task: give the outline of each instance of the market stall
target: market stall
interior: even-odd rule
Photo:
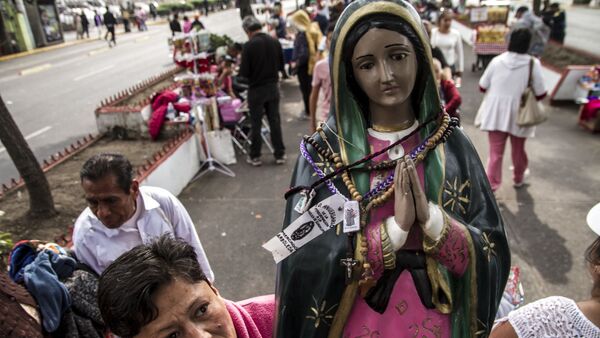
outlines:
[[[476,56],[476,60],[472,65],[472,72],[485,69],[492,58],[506,51],[507,47],[507,37],[509,30],[506,24],[509,11],[509,6],[482,6],[480,7],[468,7],[462,19],[468,21],[468,25],[474,30],[473,39],[473,51]]]

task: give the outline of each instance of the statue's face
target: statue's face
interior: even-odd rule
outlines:
[[[417,73],[417,62],[413,44],[403,35],[394,31],[377,28],[373,28],[361,37],[355,47],[352,57],[352,65],[354,76],[359,85],[371,102],[383,107],[392,107],[400,105],[409,99],[414,87]]]

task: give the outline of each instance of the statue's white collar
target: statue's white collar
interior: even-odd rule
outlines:
[[[395,132],[380,132],[370,128],[367,129],[369,135],[377,139],[390,142],[390,144],[395,142],[405,137],[411,133],[418,128],[419,124],[417,120],[415,120],[414,124],[410,127],[404,130],[399,131]],[[403,147],[400,145],[396,145],[398,146],[392,148],[387,152],[390,159],[395,160],[401,158],[405,153]]]

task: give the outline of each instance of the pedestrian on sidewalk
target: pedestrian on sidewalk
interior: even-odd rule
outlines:
[[[311,131],[314,133],[320,124],[326,122],[329,115],[331,96],[331,89],[332,91],[330,76],[329,57],[327,56],[317,62],[314,68],[312,78],[312,88],[310,98]],[[331,39],[335,25],[329,25],[326,37],[326,52],[330,50]],[[321,103],[319,104],[319,99]]]
[[[169,24],[171,32],[172,32],[172,36],[175,36],[176,33],[180,33],[182,32],[182,28],[180,23],[178,19],[178,15],[176,12],[173,16],[173,18],[170,22]]]
[[[295,69],[300,85],[304,107],[304,113],[300,113],[300,118],[305,119],[310,118],[310,95],[312,88],[311,82],[314,67],[318,59],[318,49],[322,36],[317,23],[311,21],[305,10],[299,10],[288,17],[291,23],[297,32],[294,41],[294,47],[292,59],[293,64],[292,68]]]
[[[528,52],[529,54],[540,58],[549,39],[550,30],[548,26],[544,24],[543,20],[530,11],[527,6],[522,6],[517,9],[515,16],[516,20],[511,27],[511,31],[516,29],[525,28],[529,30],[532,36],[530,47]]]
[[[454,84],[452,80],[446,79],[444,77],[442,63],[438,59],[434,58],[432,60],[435,80],[438,85],[441,102],[444,108],[449,115],[456,118],[460,121],[460,115],[458,110],[462,102],[462,99],[460,93]]]
[[[527,54],[531,39],[531,32],[527,29],[516,29],[511,34],[507,52],[501,54],[493,59],[486,69],[479,82],[480,91],[486,93],[475,120],[475,125],[479,125],[481,130],[488,132],[489,144],[489,156],[486,171],[492,190],[496,191],[500,188],[502,181],[502,165],[504,151],[507,139],[511,139],[511,148],[513,167],[513,181],[515,189],[523,186],[528,166],[528,159],[525,149],[525,142],[527,138],[534,137],[536,127],[521,127],[516,124],[522,95],[528,86],[530,73],[532,90],[539,101],[547,95],[543,80],[541,65],[538,59]]]
[[[280,96],[278,83],[279,79],[279,72],[284,72],[284,64],[281,46],[278,40],[263,32],[261,23],[253,16],[246,16],[242,22],[242,26],[247,35],[249,40],[243,48],[241,64],[239,75],[247,79],[249,84],[247,99],[251,123],[251,142],[248,163],[254,166],[262,165],[261,156],[262,138],[261,131],[263,114],[266,114],[269,123],[271,140],[274,150],[276,164],[285,164],[285,148],[283,143],[279,107]]]
[[[88,39],[89,37],[89,21],[87,18],[87,17],[83,11],[80,15],[81,19],[82,31],[82,39],[84,34],[85,34]]]
[[[98,39],[101,39],[102,37],[102,27],[103,21],[102,23],[102,18],[98,12],[96,11],[98,10],[94,10],[94,22],[98,35]]]
[[[83,29],[82,20],[81,18],[82,14],[75,14],[74,20],[76,33],[76,39],[78,40],[83,38]]]
[[[447,9],[440,14],[437,21],[438,27],[432,29],[431,40],[432,47],[439,47],[443,54],[446,61],[452,70],[452,74],[455,78],[456,87],[460,87],[461,83],[461,78],[464,67],[464,58],[462,40],[460,33],[455,29],[451,28],[451,26],[454,14],[451,10]]]
[[[189,33],[192,29],[192,23],[187,16],[184,15],[183,20],[183,32],[185,33]]]
[[[111,47],[116,46],[115,27],[117,23],[116,19],[112,13],[111,14],[110,10],[108,6],[106,6],[106,12],[103,19],[105,25],[107,29],[107,34],[106,32],[105,38],[105,40],[110,33],[111,37],[109,41],[109,47]]]
[[[127,5],[126,7],[122,7],[121,9],[122,23],[123,21],[124,31],[126,33],[132,32],[130,27],[131,23],[130,24],[131,12],[129,6]]]
[[[550,40],[551,40],[560,44],[564,43],[566,27],[566,15],[565,11],[560,9],[559,3],[553,3],[550,5],[549,14],[550,36]]]
[[[200,16],[199,15],[195,15],[194,20],[191,25],[192,29],[193,30],[197,32],[201,30],[205,29],[205,27],[201,21],[199,20]]]
[[[138,31],[142,32],[143,31],[147,31],[146,21],[147,19],[147,15],[145,11],[141,8],[137,8],[135,11],[135,19],[138,27]]]
[[[287,36],[286,25],[286,21],[283,15],[283,10],[281,2],[278,1],[273,4],[273,13],[271,17],[271,25],[275,28],[276,37],[279,39],[285,39]]]

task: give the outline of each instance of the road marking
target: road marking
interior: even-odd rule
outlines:
[[[52,67],[53,66],[49,63],[47,63],[41,65],[25,69],[21,70],[19,73],[20,76],[28,75],[36,73],[43,71]]]
[[[88,52],[88,55],[91,56],[107,51],[111,48],[108,47],[103,47],[105,48],[102,48]]]
[[[29,140],[42,134],[48,131],[53,128],[50,126],[46,126],[26,136],[25,135],[25,140]],[[6,151],[6,148],[2,147],[4,148],[0,148],[0,154]]]
[[[99,69],[96,70],[83,75],[81,75],[73,79],[73,81],[79,81],[86,78],[100,73],[110,69],[115,67],[113,66],[115,65],[112,65]]]
[[[145,36],[143,37],[138,38],[134,41],[139,42],[146,40],[149,40],[150,38],[149,36]]]

